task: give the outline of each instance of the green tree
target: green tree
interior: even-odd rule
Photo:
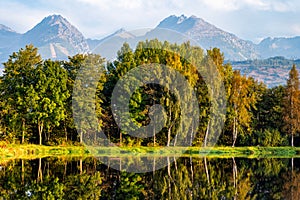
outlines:
[[[278,129],[278,131],[282,132],[283,130],[284,123],[283,118],[284,99],[285,93],[285,88],[282,86],[277,86],[273,88],[266,88],[262,91],[258,92],[262,95],[260,99],[257,103],[257,110],[253,110],[253,114],[254,116],[253,121],[253,125],[254,129],[258,130],[263,129],[263,130],[268,129]]]
[[[91,143],[95,142],[96,134],[100,127],[100,121],[95,118],[95,112],[101,116],[101,110],[96,111],[96,108],[100,109],[99,104],[101,99],[96,98],[97,89],[99,91],[103,90],[103,86],[98,84],[101,77],[104,71],[104,59],[99,55],[92,54],[84,55],[84,58],[79,65],[80,65],[80,74],[77,74],[76,82],[74,82],[72,97],[73,116],[76,121],[77,129],[79,132],[79,139],[80,143],[83,143],[83,138],[85,133],[87,140],[85,142]],[[90,137],[92,133],[93,137]]]
[[[39,144],[42,145],[42,134],[45,127],[46,131],[46,139],[49,140],[51,131],[55,126],[59,126],[61,122],[65,119],[66,115],[66,101],[69,96],[67,88],[67,73],[65,69],[61,67],[60,62],[56,61],[46,60],[43,65],[39,66],[35,69],[35,75],[34,84],[30,85],[27,91],[27,96],[29,96],[25,99],[29,102],[28,105],[30,109],[29,115],[33,123],[37,125],[39,138]]]
[[[63,67],[66,69],[68,76],[67,86],[69,94],[70,94],[69,98],[67,99],[66,108],[66,113],[67,117],[65,119],[63,123],[63,130],[65,134],[65,141],[69,140],[67,139],[77,138],[77,134],[75,125],[74,123],[72,105],[72,98],[74,83],[79,70],[86,57],[85,55],[81,54],[77,54],[72,57],[71,58],[70,56],[68,61],[63,63]]]
[[[38,53],[38,49],[31,45],[29,45],[24,48],[26,49],[21,49],[17,52],[15,52],[9,57],[8,61],[4,63],[4,74],[2,78],[1,89],[1,98],[3,102],[3,111],[5,123],[7,128],[6,131],[11,133],[15,136],[21,136],[21,142],[24,143],[25,141],[25,136],[27,132],[28,126],[26,126],[28,119],[28,114],[30,110],[28,106],[31,100],[28,96],[27,92],[32,85],[34,78],[34,73],[36,68],[42,65],[42,59]]]

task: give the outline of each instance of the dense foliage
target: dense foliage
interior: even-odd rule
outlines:
[[[73,117],[80,113],[82,109],[91,109],[87,112],[95,112],[98,120],[96,126],[102,129],[111,142],[121,145],[141,145],[145,146],[176,145],[176,132],[178,128],[193,127],[195,120],[181,120],[181,113],[183,109],[179,103],[180,99],[166,87],[156,84],[146,84],[134,92],[130,99],[129,110],[131,119],[139,128],[150,123],[151,106],[158,104],[163,105],[165,125],[158,134],[153,133],[152,137],[144,138],[133,137],[117,125],[118,118],[113,115],[113,111],[119,109],[114,103],[112,106],[112,94],[116,84],[126,73],[138,66],[154,63],[168,66],[182,74],[196,93],[199,110],[199,124],[197,129],[188,129],[189,134],[185,140],[192,145],[199,146],[206,145],[211,131],[219,122],[211,123],[211,107],[217,106],[218,102],[210,98],[209,89],[203,76],[198,72],[196,66],[206,67],[207,72],[213,71],[212,63],[217,68],[222,79],[216,80],[224,84],[227,104],[224,128],[218,141],[218,145],[250,145],[273,146],[288,145],[291,137],[291,145],[294,145],[294,138],[299,132],[300,109],[298,73],[295,66],[291,70],[287,86],[280,86],[273,88],[269,88],[251,78],[241,75],[239,71],[234,71],[230,64],[225,64],[223,54],[216,48],[205,51],[186,42],[180,45],[152,40],[138,43],[134,51],[125,43],[118,53],[116,60],[112,62],[107,62],[100,55],[90,54],[80,54],[70,57],[68,61],[43,60],[39,55],[37,49],[31,45],[12,54],[4,65],[5,69],[3,75],[0,79],[0,134],[1,140],[13,143],[33,143],[54,145],[78,142],[82,143],[83,135],[93,138],[92,143],[97,144],[99,139],[96,132],[90,128],[89,120],[81,122],[79,127],[75,128]],[[79,70],[94,66],[92,73],[84,74],[91,79],[97,79],[98,83],[96,88],[94,106],[84,108],[78,103],[80,99],[72,98],[75,81]],[[119,96],[117,100],[118,106],[128,106],[123,100],[124,96]],[[82,96],[90,91],[82,84],[80,90]],[[165,80],[172,80],[172,74],[165,74]],[[124,91],[129,93],[128,87],[124,84]],[[76,110],[72,110],[72,105],[76,104]],[[96,77],[98,71],[101,71],[100,75]]]

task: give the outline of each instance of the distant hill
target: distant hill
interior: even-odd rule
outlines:
[[[235,70],[240,70],[241,73],[248,76],[252,77],[256,80],[263,82],[269,87],[273,87],[279,85],[285,85],[288,77],[288,74],[294,63],[297,67],[300,72],[300,59],[296,60],[287,59],[283,57],[279,56],[278,57],[274,57],[266,59],[260,60],[253,60],[233,62],[231,60],[231,64]]]
[[[15,50],[14,47],[17,46],[21,37],[21,34],[20,34],[8,27],[4,25],[0,24],[0,62],[2,62],[6,60],[11,53]],[[1,68],[1,64],[0,66]]]
[[[0,24],[0,48],[6,48],[10,46],[15,44],[15,42],[17,42],[21,36],[21,34],[20,34],[8,27],[4,25]]]
[[[294,59],[299,59],[300,57],[300,36],[296,37],[288,38],[281,37],[275,38],[270,38],[270,37],[263,40],[258,44],[257,49],[261,56],[261,57],[266,58],[277,56],[283,56],[287,58]]]

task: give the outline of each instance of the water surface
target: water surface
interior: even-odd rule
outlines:
[[[31,160],[9,160],[0,162],[0,199],[175,199],[173,200],[183,199],[298,199],[300,195],[300,159],[283,159],[273,158],[257,159],[235,158],[196,158],[188,157],[175,159],[170,157],[165,157],[167,165],[166,167],[146,173],[128,173],[124,167],[124,161],[127,167],[136,162],[134,158],[103,158],[89,157],[85,158],[57,157],[50,157]],[[103,159],[107,159],[112,165],[111,166],[103,164]]]

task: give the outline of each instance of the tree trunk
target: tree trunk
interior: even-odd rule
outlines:
[[[291,142],[291,146],[294,147],[294,134],[292,132],[291,136],[292,134]]]
[[[169,119],[170,125],[168,129],[167,144],[167,146],[170,146],[171,135],[171,131],[172,125],[171,118],[172,112],[170,108],[169,115]]]
[[[40,182],[38,181],[42,182],[43,180],[42,166],[41,158],[39,158],[39,162],[38,173],[38,180],[36,181]]]
[[[67,143],[68,138],[66,125],[64,128],[65,136],[65,140]]]
[[[233,143],[232,147],[234,147],[236,142],[237,136],[237,128],[236,121],[236,117],[234,117],[234,123],[233,127],[234,125],[233,130]]]
[[[176,134],[174,139],[174,143],[173,146],[176,146],[178,134]]]
[[[169,147],[170,143],[171,131],[171,127],[168,128],[167,142],[167,146]]]
[[[42,137],[43,127],[43,123],[38,122],[38,126],[39,140],[39,145],[42,145]]]
[[[25,119],[22,119],[22,144],[24,144],[25,140]]]
[[[52,129],[54,128],[50,128],[47,132],[47,140],[49,143],[50,139],[50,134],[52,133]]]
[[[155,148],[156,144],[156,127],[154,122],[153,136],[153,145]]]
[[[167,158],[167,163],[168,177],[168,185],[169,195],[169,199],[173,199],[171,198],[172,194],[171,196],[172,193],[171,186],[171,178],[173,181],[171,174],[171,168],[169,156]]]
[[[171,196],[172,196],[171,193],[171,185],[170,176],[168,179],[168,192],[169,198],[167,199],[172,199]]]
[[[194,176],[193,165],[193,161],[191,155],[190,157],[190,167],[191,173],[191,177],[192,185],[194,182]]]
[[[211,194],[211,188],[212,188],[210,184],[210,176],[208,168],[207,159],[208,158],[204,157],[204,161],[205,171],[207,179],[208,187],[207,185],[209,196],[209,198],[210,200],[212,195]]]
[[[233,176],[234,186],[235,190],[234,199],[237,199],[237,195],[238,191],[237,188],[238,190],[237,186],[238,182],[237,183],[237,178],[238,174],[236,173],[238,173],[237,168],[236,161],[235,163],[235,159],[236,158],[232,157],[233,161]]]
[[[46,139],[48,138],[46,132],[42,131],[44,132],[44,137],[43,135],[44,141],[45,142],[49,141]]]
[[[21,168],[22,176],[22,185],[24,185],[24,176],[25,172],[24,167],[24,161],[22,158],[21,162],[21,166],[22,170]]]
[[[83,132],[84,131],[80,130],[80,142],[82,145],[83,141]]]
[[[291,160],[292,170],[292,174],[294,170],[294,157],[293,156]]]
[[[208,136],[210,129],[210,122],[209,120],[208,124],[205,135],[204,142],[204,147],[208,146],[207,145],[207,142]]]
[[[192,146],[193,141],[194,129],[193,124],[194,126],[194,122],[192,119],[192,127],[190,141],[190,146]]]
[[[67,172],[67,161],[65,161],[65,166],[64,170],[63,181],[65,179]]]
[[[169,179],[172,179],[173,181],[171,174],[171,167],[170,158],[168,155],[167,160],[167,167],[168,175]]]
[[[204,163],[206,175],[207,177],[208,185],[210,185],[210,177],[207,164],[207,159],[208,158],[204,157]]]

